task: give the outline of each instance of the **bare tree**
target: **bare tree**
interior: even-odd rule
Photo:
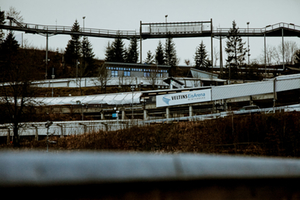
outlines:
[[[185,59],[184,61],[187,66],[191,65],[190,64],[190,60],[189,59]]]
[[[0,61],[0,91],[1,121],[3,123],[11,123],[13,128],[14,138],[13,142],[15,146],[19,146],[19,136],[18,129],[22,126],[22,122],[29,121],[34,121],[36,116],[35,111],[35,106],[39,103],[35,101],[36,92],[37,90],[33,87],[32,82],[37,79],[41,77],[36,69],[37,65],[37,60],[30,55],[30,51],[26,51],[20,48],[12,33],[10,32],[7,37],[5,41],[1,44]]]
[[[159,70],[158,71],[158,66],[153,64],[153,66],[152,64],[150,68],[148,73],[147,71],[146,74],[145,72],[146,77],[149,81],[152,86],[152,88],[155,88],[155,86],[157,83],[158,78],[158,74]]]
[[[266,52],[263,51],[265,50],[262,50],[262,53],[259,60],[260,60],[260,62],[264,64],[265,62],[265,58],[266,58],[266,66],[267,65],[269,66],[273,64],[276,64],[278,55],[277,49],[273,46],[267,45],[266,48]],[[266,53],[266,57],[265,57],[265,52]]]
[[[276,54],[276,58],[279,62],[278,64],[283,61],[283,62],[287,63],[285,64],[292,64],[293,60],[293,56],[296,50],[298,49],[297,44],[295,41],[285,41],[284,44],[284,49],[282,45],[283,44],[278,45],[277,51],[279,52]],[[284,61],[283,60],[283,51],[284,53]]]
[[[6,12],[6,16],[7,16],[11,17],[15,19],[19,22],[23,22],[23,18],[21,14],[21,11],[17,11],[16,8],[15,8],[11,6],[10,6],[9,10]]]
[[[214,63],[213,63],[215,67],[217,64],[218,59],[219,61],[219,52],[217,47],[215,45],[214,47],[214,54],[213,52],[214,56]]]
[[[110,73],[109,75],[109,70],[106,69],[105,63],[104,62],[100,68],[99,67],[98,73],[98,77],[94,80],[94,84],[98,86],[100,85],[101,92],[105,91],[106,93],[106,89],[107,83],[111,78]]]

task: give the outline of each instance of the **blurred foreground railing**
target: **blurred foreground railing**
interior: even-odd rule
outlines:
[[[24,152],[20,153],[12,152],[0,152],[0,191],[7,194],[15,199],[20,198],[41,199],[39,198],[56,199],[129,199],[133,200],[138,199],[225,199],[237,200],[244,199],[274,199],[300,199],[300,188],[296,185],[300,177],[300,159],[290,159],[247,157],[237,157],[193,154],[165,154],[133,153],[82,152],[78,153],[52,153]]]

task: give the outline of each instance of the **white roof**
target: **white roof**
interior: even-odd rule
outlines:
[[[128,92],[126,93],[121,93],[101,94],[97,95],[81,96],[61,97],[42,97],[36,98],[36,101],[42,103],[46,105],[68,105],[73,104],[73,105],[77,104],[77,101],[79,101],[83,104],[99,104],[118,105],[135,103],[139,103],[140,101],[141,92]],[[133,93],[133,97],[132,99],[132,95]]]

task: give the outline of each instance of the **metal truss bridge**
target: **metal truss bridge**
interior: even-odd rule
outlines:
[[[56,35],[60,34],[71,35],[77,35],[94,37],[113,38],[120,37],[124,39],[129,39],[133,37],[145,39],[156,38],[165,38],[170,37],[174,38],[187,37],[223,37],[228,35],[230,28],[220,28],[214,29],[212,25],[212,20],[208,21],[184,22],[153,23],[144,23],[140,22],[140,31],[138,32],[134,30],[113,30],[89,28],[81,28],[79,32],[72,31],[72,26],[41,25],[37,24],[22,23],[8,16],[9,25],[4,24],[0,25],[0,29],[4,29],[18,31],[22,31],[26,33]],[[295,36],[300,37],[300,26],[290,23],[285,23],[281,22],[273,25],[269,25],[262,28],[239,28],[238,36],[263,37],[279,37],[283,35],[286,36]]]

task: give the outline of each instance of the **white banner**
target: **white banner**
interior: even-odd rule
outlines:
[[[156,107],[163,107],[177,105],[187,104],[196,103],[200,102],[211,101],[211,89],[205,89],[203,90],[199,90],[195,91],[178,93],[162,95],[157,95],[156,98]]]

